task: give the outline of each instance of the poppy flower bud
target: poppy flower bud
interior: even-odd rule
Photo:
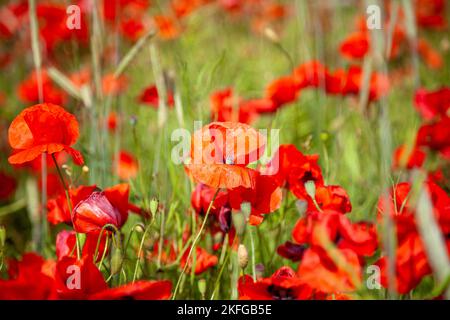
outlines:
[[[111,273],[113,274],[117,274],[120,272],[122,265],[123,261],[123,257],[121,249],[114,246],[112,251],[111,262]]]
[[[86,174],[87,173],[89,172],[89,167],[85,165],[82,167],[82,172]]]
[[[153,217],[157,212],[159,206],[159,202],[158,199],[154,198],[150,201],[150,212],[152,213]]]
[[[79,202],[73,210],[72,215],[72,220],[75,231],[79,233],[87,233],[95,231],[100,231],[105,225],[110,224],[118,228],[120,228],[124,222],[118,209],[113,206],[103,192],[93,192],[86,200]]]
[[[249,218],[251,213],[251,204],[248,202],[243,202],[241,205],[241,211],[244,215],[247,221],[248,221]]]
[[[236,230],[236,232],[238,236],[242,236],[245,230],[246,224],[245,217],[243,213],[242,212],[238,212],[233,214],[232,213],[232,218],[233,224]]]
[[[247,267],[248,263],[248,252],[245,246],[246,245],[240,244],[238,248],[238,262],[241,269],[245,269]]]
[[[305,188],[306,191],[309,196],[313,199],[315,199],[316,191],[316,187],[314,181],[310,180],[304,184]]]
[[[203,298],[205,296],[206,290],[206,281],[204,279],[200,279],[198,282],[198,287],[199,291]]]

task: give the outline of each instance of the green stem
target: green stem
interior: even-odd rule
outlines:
[[[172,299],[173,300],[175,299],[182,279],[184,275],[189,264],[189,261],[193,252],[195,249],[196,244],[200,237],[208,219],[211,209],[216,198],[220,190],[218,188],[214,195],[212,200],[210,203],[204,219],[200,229],[195,238],[193,242],[187,257],[186,262],[181,273],[179,277],[173,294]]]

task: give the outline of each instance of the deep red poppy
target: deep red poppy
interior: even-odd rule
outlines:
[[[260,279],[254,282],[251,276],[245,275],[240,278],[238,284],[239,299],[244,300],[305,300],[311,298],[312,292],[311,288],[300,281],[300,279],[293,270],[289,267],[284,266],[277,270],[271,277]]]
[[[427,147],[440,153],[445,159],[450,159],[450,117],[447,116],[434,122],[427,124],[422,125],[419,129],[417,134],[416,143],[418,147]]]
[[[290,241],[287,241],[283,244],[278,246],[277,249],[277,253],[281,256],[294,262],[297,262],[301,260],[306,249],[306,245],[301,245],[294,243]]]
[[[143,89],[143,90],[138,99],[141,103],[149,105],[153,107],[154,108],[158,108],[159,106],[159,97],[156,85],[153,84]],[[172,108],[174,105],[174,97],[172,92],[168,90],[167,95],[167,99],[166,103],[168,107]]]
[[[354,59],[360,59],[364,57],[368,52],[370,47],[369,36],[366,32],[362,32],[358,31],[349,35],[340,45],[340,52],[345,58]]]
[[[15,179],[11,176],[4,173],[0,171],[0,186],[1,184],[0,193],[0,201],[9,199],[14,193],[16,189],[17,185],[16,179]]]
[[[341,213],[334,211],[326,210],[322,212],[311,212],[298,220],[293,230],[293,237],[296,242],[300,244],[309,244],[316,248],[326,249],[324,242],[325,240],[335,245],[341,249],[350,249],[359,256],[372,256],[377,249],[378,243],[375,227],[371,223],[363,222],[351,223],[349,219]]]
[[[446,0],[415,0],[415,9],[417,22],[419,26],[426,28],[436,29],[440,30],[446,28],[447,24],[445,12],[446,12]]]
[[[58,295],[59,299],[86,299],[93,294],[107,289],[108,287],[104,279],[102,274],[96,266],[90,256],[85,256],[78,260],[76,257],[64,256],[56,263],[55,278],[55,289]]]
[[[414,100],[416,109],[418,110],[423,118],[427,120],[430,120],[437,117],[445,117],[450,109],[450,87],[444,86],[439,89],[434,91],[430,91],[422,88],[416,91]]]
[[[275,106],[279,107],[286,104],[293,102],[298,98],[299,93],[299,89],[295,82],[293,77],[287,76],[286,77],[282,77],[271,82],[266,89],[266,98],[272,101]]]
[[[61,107],[56,105],[43,103],[27,108],[20,113],[13,121],[10,126],[8,131],[9,143],[14,150],[12,155],[7,160],[12,164],[19,164],[33,160],[43,153],[51,154],[60,152],[64,150],[71,155],[75,163],[79,165],[83,164],[83,158],[80,152],[70,147],[77,141],[79,134],[78,122],[75,116],[66,111]]]
[[[444,63],[442,55],[430,45],[427,41],[423,39],[419,39],[417,45],[417,50],[419,54],[427,66],[432,69],[439,69],[443,67]]]
[[[159,281],[155,281],[141,280],[118,287],[109,289],[102,291],[90,296],[90,299],[97,300],[164,300],[170,298],[171,294],[172,285],[170,281],[166,280]]]
[[[46,261],[41,257],[34,253],[27,253],[22,256],[21,261],[13,260],[9,261],[9,266],[8,270],[9,280],[0,279],[0,300],[39,300],[55,298],[54,287],[54,281],[53,277],[55,264],[50,260]]]

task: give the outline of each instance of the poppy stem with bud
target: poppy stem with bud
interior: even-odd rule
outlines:
[[[65,193],[66,199],[70,214],[72,215],[72,204],[70,199],[70,195],[68,187],[66,184],[60,168],[57,162],[56,158],[54,154],[51,154],[51,156],[55,165],[60,180],[63,186]],[[81,243],[78,232],[77,234],[76,232],[76,247],[77,257],[79,261],[81,258]]]

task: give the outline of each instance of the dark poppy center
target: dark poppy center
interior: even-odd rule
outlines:
[[[294,290],[277,286],[275,285],[269,285],[267,289],[269,293],[275,301],[276,300],[295,300],[295,294]]]

